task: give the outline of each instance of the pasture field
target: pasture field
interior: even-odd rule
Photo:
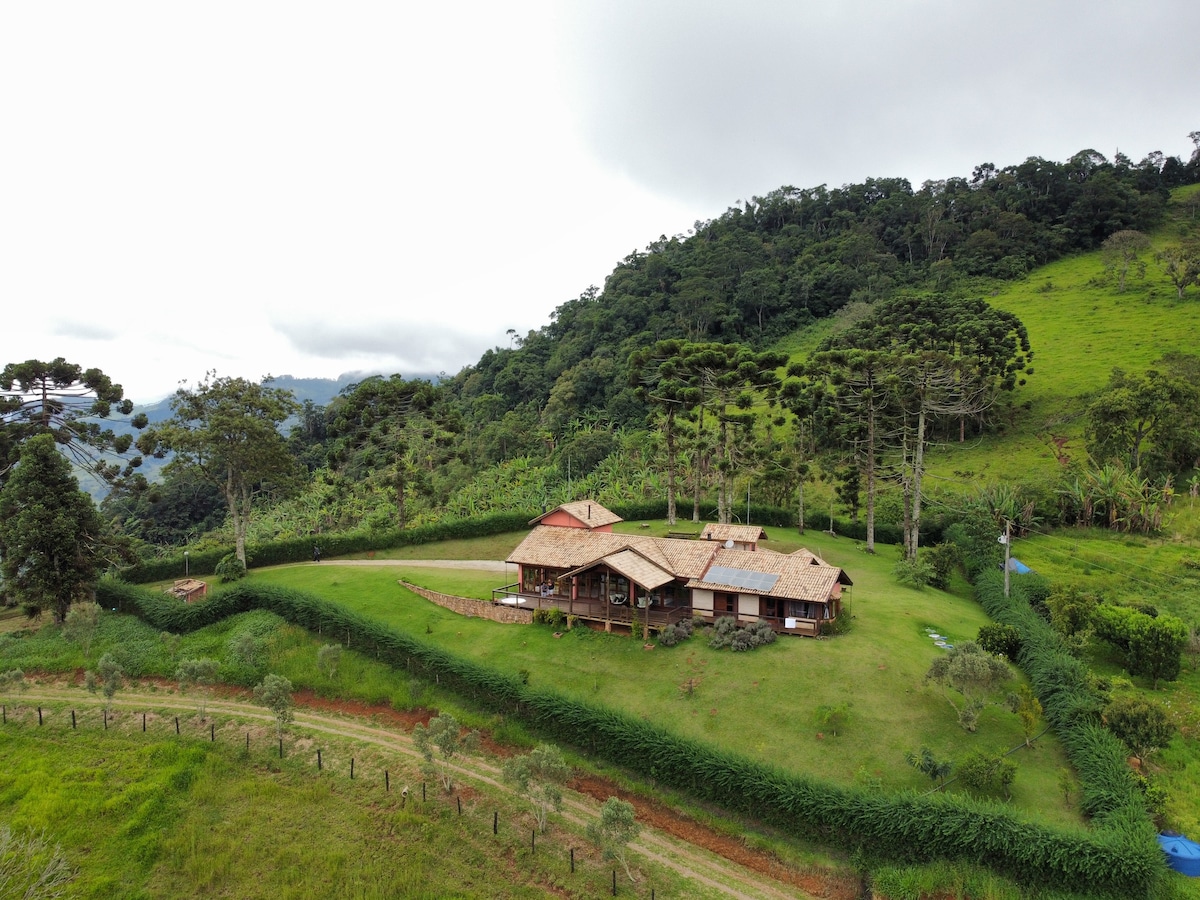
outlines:
[[[487,599],[501,575],[402,566],[340,567],[329,562],[256,571],[249,576],[315,593],[501,671],[526,676],[532,684],[632,712],[689,737],[709,742],[790,771],[848,783],[878,784],[882,790],[930,789],[931,783],[906,763],[904,754],[928,747],[939,757],[960,758],[976,748],[1000,753],[1024,743],[1018,718],[995,702],[985,710],[977,733],[965,733],[942,691],[922,681],[938,650],[925,629],[931,629],[953,641],[973,639],[988,619],[971,599],[930,589],[917,590],[897,585],[891,574],[897,549],[883,546],[875,558],[858,550],[852,541],[817,533],[801,536],[770,528],[771,547],[786,551],[806,543],[830,562],[845,567],[855,582],[850,601],[854,624],[848,635],[822,640],[786,638],[749,653],[711,650],[700,633],[674,648],[646,645],[639,638],[578,628],[557,637],[549,628],[510,626],[459,616],[425,601],[398,585],[400,578],[444,592]],[[1078,809],[1063,799],[1058,781],[1067,761],[1052,735],[1045,735],[1030,749],[1012,755],[1019,767],[1011,804],[1039,819],[1056,824],[1079,823]],[[835,734],[817,723],[818,708],[845,704],[845,723]]]
[[[526,803],[488,782],[498,777],[494,766],[482,761],[476,775],[463,773],[453,797],[430,783],[425,800],[420,786],[424,778],[405,738],[360,740],[337,734],[338,721],[299,722],[287,730],[285,755],[279,758],[272,724],[240,717],[226,705],[206,722],[215,724],[215,742],[194,713],[182,714],[183,737],[174,736],[170,722],[180,698],[120,696],[106,730],[100,730],[100,707],[85,697],[40,703],[47,723],[40,728],[32,706],[8,707],[9,720],[0,731],[0,748],[7,762],[0,773],[0,816],[17,834],[43,833],[61,848],[75,874],[68,896],[123,899],[169,897],[308,898],[315,897],[494,898],[597,897],[610,891],[612,868],[584,838],[585,804],[578,799],[534,841],[532,817]],[[728,894],[663,866],[643,850],[632,853],[638,884],[621,884],[624,897],[720,897]],[[139,709],[150,709],[150,734],[142,734]],[[71,729],[70,710],[79,708],[79,730]],[[356,778],[348,777],[349,758],[358,762]],[[316,749],[323,749],[323,769],[315,766]],[[392,782],[389,792],[382,779],[385,768]],[[653,840],[643,848],[662,850]]]

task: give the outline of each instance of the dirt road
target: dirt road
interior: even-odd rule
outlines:
[[[855,882],[820,871],[806,872],[790,869],[761,851],[753,851],[728,836],[711,831],[659,804],[648,803],[642,798],[626,797],[636,804],[643,829],[632,850],[724,895],[741,900],[824,897],[849,899],[858,896]],[[293,729],[358,740],[411,757],[420,757],[407,733],[419,717],[411,713],[398,713],[389,707],[372,707],[339,701],[325,701],[300,694]],[[598,779],[577,779],[564,798],[563,816],[579,828],[597,817],[600,800],[618,792]],[[37,685],[19,697],[22,706],[67,702],[74,708],[101,706],[103,702],[72,685]],[[194,713],[195,704],[191,699],[127,690],[116,698],[113,705],[134,709]],[[454,767],[457,776],[496,791],[510,792],[497,765],[482,756],[470,756]],[[208,714],[273,725],[273,717],[260,706],[230,696],[208,701]],[[346,713],[371,713],[371,719]]]

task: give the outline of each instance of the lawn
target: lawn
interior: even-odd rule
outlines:
[[[855,583],[850,598],[854,626],[848,635],[824,640],[785,638],[754,652],[738,654],[710,649],[700,634],[674,648],[646,649],[640,639],[579,629],[556,638],[548,628],[508,626],[460,617],[419,598],[397,585],[400,578],[466,596],[487,597],[503,576],[414,568],[341,567],[327,563],[256,571],[250,576],[310,591],[505,672],[527,674],[530,683],[625,709],[686,735],[734,749],[752,759],[842,782],[879,783],[886,789],[927,789],[932,785],[905,763],[905,754],[927,746],[939,757],[960,758],[973,749],[1005,751],[1024,742],[1018,719],[998,704],[986,709],[977,734],[964,733],[943,693],[923,684],[923,676],[939,650],[927,634],[930,628],[954,641],[971,639],[988,619],[971,600],[944,592],[899,587],[891,574],[897,550],[887,546],[872,558],[849,541],[814,532],[802,538],[783,529],[768,529],[771,547],[785,551],[805,544],[848,570]],[[1079,822],[1077,811],[1059,799],[1058,778],[1067,761],[1051,736],[1045,736],[1030,750],[1013,755],[1020,766],[1011,803],[1053,823]],[[836,735],[816,724],[817,708],[847,703],[846,722]],[[666,531],[665,523],[652,523],[651,532]]]

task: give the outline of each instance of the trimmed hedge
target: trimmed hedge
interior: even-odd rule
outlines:
[[[324,556],[339,556],[454,539],[487,536],[526,528],[533,514],[508,512],[467,519],[453,519],[409,529],[309,536],[247,547],[247,561],[250,568],[308,561],[312,559],[312,546],[318,543]],[[185,565],[182,553],[174,558],[144,561],[121,572],[122,580],[136,584],[183,577]],[[191,554],[188,561],[188,569],[192,575],[211,575],[229,549],[228,548]]]
[[[636,760],[640,771],[700,798],[765,821],[800,837],[816,837],[841,846],[857,846],[903,861],[952,859],[984,864],[1028,883],[1050,884],[1095,895],[1142,896],[1165,870],[1164,860],[1142,809],[1135,809],[1124,782],[1106,770],[1112,756],[1106,731],[1077,727],[1067,752],[1086,766],[1088,752],[1098,757],[1088,776],[1106,784],[1113,796],[1091,799],[1103,827],[1091,831],[1055,829],[1023,820],[1000,805],[961,797],[880,794],[797,776],[672,733],[652,723],[599,706],[528,687],[518,677],[503,674],[420,641],[321,598],[280,587],[241,583],[213,595],[204,603],[187,604],[135,587],[105,580],[98,592],[104,605],[139,615],[160,631],[190,631],[251,608],[268,609],[294,624],[333,637],[394,667],[430,677],[436,675],[440,684],[482,705],[520,717],[538,731],[623,767]]]

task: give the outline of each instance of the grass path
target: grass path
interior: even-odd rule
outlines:
[[[724,896],[746,900],[770,900],[817,897],[786,881],[815,881],[819,878],[785,870],[779,862],[772,864],[778,878],[734,862],[694,842],[688,842],[664,829],[645,824],[645,808],[639,808],[638,819],[644,823],[640,836],[630,847],[638,854]],[[293,729],[361,742],[419,760],[420,754],[406,733],[353,717],[329,714],[298,706]],[[101,699],[81,694],[78,688],[40,685],[21,695],[20,704],[27,709],[42,702],[97,709],[103,706]],[[147,710],[195,713],[194,700],[126,690],[115,698],[112,705],[126,710]],[[512,793],[501,777],[500,768],[482,756],[470,756],[451,766],[456,776],[495,792]],[[273,727],[274,717],[259,706],[225,697],[207,702],[209,717],[219,716]],[[599,800],[585,793],[566,790],[561,818],[579,832],[598,816]],[[854,885],[842,878],[841,892],[822,885],[820,896],[856,896]],[[721,844],[718,835],[703,844]]]

